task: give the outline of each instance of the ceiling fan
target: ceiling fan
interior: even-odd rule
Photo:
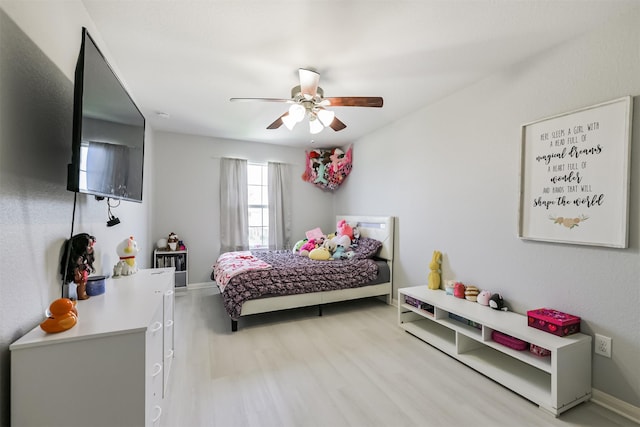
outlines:
[[[291,99],[279,98],[231,98],[230,101],[247,101],[280,102],[291,104],[289,110],[283,114],[267,127],[267,129],[276,129],[284,124],[290,130],[307,116],[309,122],[310,133],[315,134],[320,132],[326,127],[330,127],[335,131],[340,131],[348,126],[337,118],[332,110],[329,110],[325,107],[375,107],[379,108],[383,106],[383,97],[324,97],[324,90],[318,86],[320,75],[316,71],[300,68],[299,75],[300,84],[291,89]]]

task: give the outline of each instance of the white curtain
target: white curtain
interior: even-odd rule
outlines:
[[[268,162],[268,187],[269,229],[269,249],[289,249],[291,236],[291,203],[290,199],[291,191],[291,181],[289,169],[286,164]]]
[[[222,158],[220,162],[220,234],[221,252],[249,250],[248,227],[248,195],[247,172],[247,160],[238,159]]]

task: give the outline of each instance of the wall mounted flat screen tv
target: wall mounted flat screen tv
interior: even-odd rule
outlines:
[[[67,190],[102,197],[138,202],[142,200],[145,127],[145,119],[116,74],[106,60],[85,28],[83,28],[81,47],[75,71],[72,152],[72,159],[68,167]]]

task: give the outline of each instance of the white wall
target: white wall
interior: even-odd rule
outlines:
[[[53,300],[60,297],[59,261],[64,240],[70,237],[74,194],[66,190],[66,167],[71,159],[73,88],[73,74],[80,46],[82,26],[86,26],[102,48],[101,39],[80,1],[50,2],[1,1],[0,17],[0,233],[2,240],[0,247],[0,425],[9,425],[9,344],[44,320],[44,311]],[[150,227],[148,215],[151,198],[150,183],[154,176],[145,172],[144,204],[124,202],[112,212],[123,221],[118,227],[106,228],[107,204],[79,194],[74,233],[87,232],[97,237],[95,266],[98,272],[110,272],[118,258],[115,249],[118,242],[133,234],[144,250],[148,251],[147,244]],[[153,151],[151,131],[146,131],[150,142],[145,161],[150,163]],[[140,260],[141,267],[149,266],[145,259]],[[71,360],[69,374],[74,374]]]
[[[598,333],[613,337],[613,359],[593,356],[593,385],[597,389],[636,406],[640,406],[640,371],[637,364],[640,351],[640,229],[639,225],[640,151],[640,102],[635,98],[634,130],[632,160],[629,237],[630,247],[624,250],[520,240],[517,236],[519,194],[520,126],[534,120],[629,95],[639,95],[640,89],[640,7],[637,12],[594,32],[504,70],[355,143],[353,171],[348,182],[336,195],[336,204],[346,213],[365,213],[397,216],[397,248],[394,269],[395,287],[425,284],[433,249],[444,252],[443,279],[453,278],[502,294],[511,308],[519,312],[546,306],[582,316],[584,332]]]
[[[220,252],[219,209],[219,166],[221,157],[242,158],[254,163],[278,162],[288,164],[291,172],[293,209],[292,216],[292,242],[304,238],[304,232],[319,226],[328,233],[334,231],[333,210],[333,195],[301,180],[301,176],[305,169],[305,149],[266,144],[261,144],[161,132],[156,132],[154,143],[156,154],[153,168],[155,173],[152,236],[156,241],[174,231],[184,241],[189,250],[189,284],[212,283],[210,276],[212,267]]]

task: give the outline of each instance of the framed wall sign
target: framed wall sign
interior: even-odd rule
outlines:
[[[629,96],[536,121],[522,126],[519,238],[534,240],[624,248],[628,247],[628,215],[632,105],[632,98]]]

